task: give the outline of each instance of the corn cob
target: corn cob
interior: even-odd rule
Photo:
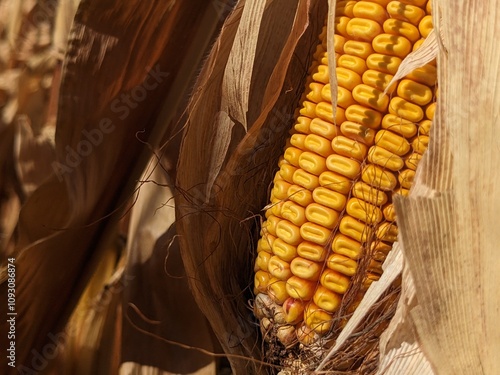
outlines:
[[[338,86],[336,114],[332,112],[328,62],[326,56],[326,29],[321,34],[299,113],[279,165],[257,248],[254,289],[257,296],[255,308],[257,317],[266,319],[266,331],[271,320],[282,329],[286,326],[287,335],[278,335],[283,344],[292,345],[298,341],[309,345],[332,330],[335,317],[356,276],[361,281],[361,286],[354,296],[351,312],[372,282],[378,280],[382,272],[382,264],[397,238],[397,229],[391,194],[408,195],[418,163],[427,147],[430,127],[435,108],[433,98],[435,94],[436,68],[432,63],[416,70],[393,86],[387,87],[405,56],[419,47],[432,28],[429,0],[383,1],[337,1],[334,45]]]

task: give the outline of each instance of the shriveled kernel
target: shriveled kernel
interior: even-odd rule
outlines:
[[[374,50],[379,53],[388,55],[395,56],[402,58],[406,57],[411,51],[412,46],[410,41],[406,38],[404,36],[387,34],[384,33],[377,36],[373,39],[372,44]]]
[[[362,78],[363,83],[376,89],[383,91],[387,88],[393,77],[393,75],[388,74],[377,71],[378,70],[369,69],[364,72]],[[394,90],[397,84],[394,84],[387,90],[388,94],[391,94]]]
[[[319,65],[316,73],[314,73],[312,77],[314,81],[319,82],[324,84],[328,84],[329,82],[329,70],[327,65]],[[309,116],[312,118],[315,116]]]
[[[399,156],[381,147],[377,146],[374,146],[369,149],[368,159],[371,163],[376,164],[385,168],[389,169],[393,171],[397,171],[404,167],[404,163],[403,159]]]
[[[340,254],[332,253],[328,258],[327,263],[327,267],[346,276],[354,276],[356,273],[358,265],[356,261],[350,258]]]
[[[316,117],[316,103],[314,103],[306,100],[302,102],[303,106],[299,111],[300,115],[305,116],[312,118]]]
[[[387,14],[385,9],[380,5],[372,2],[366,1],[358,1],[353,8],[353,13],[355,17],[363,18],[372,20],[377,22],[381,25],[387,18]]]
[[[357,104],[349,106],[346,110],[345,113],[346,118],[350,121],[355,122],[373,129],[377,129],[380,125],[382,120],[382,116],[381,113],[375,110]]]
[[[363,182],[359,181],[354,184],[352,191],[353,196],[357,198],[361,199],[376,206],[382,206],[387,202],[388,198],[386,194],[382,191],[378,190],[375,188]]]
[[[319,263],[306,259],[298,257],[291,262],[290,266],[291,272],[292,270],[293,275],[297,276],[305,280],[309,280],[314,281],[318,280],[321,274],[322,267]]]
[[[327,229],[320,225],[315,224],[311,222],[307,222],[300,227],[300,234],[304,240],[312,242],[319,245],[324,245],[326,244],[331,233],[331,230]]]
[[[367,271],[370,273],[381,275],[382,275],[383,271],[382,264],[380,261],[377,261],[372,259],[368,265],[367,267]]]
[[[371,245],[371,254],[373,259],[376,260],[381,261],[385,260],[388,254],[392,249],[392,245],[390,245],[381,241],[374,241]]]
[[[268,265],[268,272],[274,277],[280,280],[286,280],[292,276],[289,263],[283,260],[275,255],[270,258]]]
[[[388,204],[383,210],[384,217],[386,220],[391,222],[396,220],[396,213],[393,204]]]
[[[317,289],[313,297],[313,302],[320,308],[325,310],[329,312],[335,312],[340,306],[342,299],[341,295],[335,293],[320,285]]]
[[[286,290],[289,296],[295,299],[300,299],[298,300],[306,301],[311,300],[314,294],[316,283],[314,282],[302,279],[296,276],[291,276],[286,282]]]
[[[414,152],[406,159],[405,164],[407,167],[413,170],[416,170],[419,163],[422,157],[422,155],[416,152]]]
[[[429,137],[425,135],[421,135],[414,139],[412,143],[412,147],[414,151],[420,154],[423,154],[426,150],[428,146],[429,141]]]
[[[391,99],[389,106],[389,112],[402,118],[412,122],[418,122],[423,119],[424,114],[422,108],[402,98],[398,97],[395,97]]]
[[[273,301],[280,305],[284,303],[284,302],[289,296],[287,292],[286,287],[285,281],[279,280],[275,278],[272,278],[269,282],[268,288],[267,292]]]
[[[303,241],[297,248],[297,253],[300,257],[317,262],[323,262],[326,257],[327,253],[327,249],[323,246],[315,244],[311,242]]]
[[[283,310],[285,317],[285,321],[289,324],[296,324],[302,321],[303,317],[304,307],[305,309],[304,303],[300,300],[292,298],[288,298],[283,304]]]
[[[359,84],[352,92],[353,98],[359,103],[365,105],[374,109],[381,112],[385,112],[389,103],[389,100],[388,96],[383,94],[383,92],[379,90],[364,84]]]
[[[330,228],[331,229],[338,223],[339,213],[336,211],[317,203],[312,203],[306,207],[305,213],[307,220],[322,226],[326,228]]]
[[[291,223],[286,220],[281,220],[276,227],[276,234],[278,238],[274,241],[273,246],[273,252],[279,256],[283,259],[287,261],[291,261],[295,255],[291,249],[295,249],[295,248],[301,241],[300,232],[300,228]],[[280,248],[281,253],[277,253],[276,248],[279,242]],[[283,245],[285,244],[293,245],[288,247]]]
[[[414,123],[392,114],[388,114],[383,117],[382,123],[382,128],[389,130],[406,138],[410,138],[414,136],[417,132],[417,127]]]
[[[337,136],[332,140],[331,145],[333,150],[337,153],[344,156],[356,159],[356,160],[363,161],[366,157],[368,149],[365,145],[356,141],[343,136]]]
[[[322,120],[318,118],[314,118],[310,123],[310,132],[317,135],[321,136],[330,140],[334,137],[340,133],[339,127],[327,121]],[[337,113],[342,113],[342,116],[344,116],[344,112],[341,108],[337,108]]]
[[[372,41],[375,37],[381,33],[382,27],[375,21],[363,18],[354,18],[350,19],[346,26],[346,31],[347,35],[357,40],[368,42]]]
[[[406,78],[410,79],[417,82],[427,86],[432,86],[436,84],[437,78],[437,68],[430,64],[427,64],[422,67],[414,69],[411,73],[406,76]]]
[[[382,241],[393,242],[397,241],[398,229],[396,225],[389,223],[382,223],[377,229],[376,233],[376,237]]]
[[[260,270],[255,273],[254,279],[254,283],[255,289],[264,294],[267,290],[267,288],[271,279],[271,275],[267,272]]]
[[[300,166],[299,165],[299,159],[300,155],[303,151],[297,148],[293,147],[288,147],[285,151],[284,155],[284,159],[290,164],[296,167]]]
[[[363,254],[363,249],[362,245],[358,242],[347,236],[342,234],[337,234],[334,239],[332,243],[332,251],[337,254],[344,255],[353,260],[358,260]]]
[[[338,192],[342,194],[346,194],[350,191],[352,183],[350,179],[342,175],[332,172],[328,171],[323,173],[319,177],[319,181],[320,185],[331,190]]]
[[[305,171],[301,169],[297,169],[294,174],[293,177],[293,182],[298,185],[307,189],[312,190],[318,186],[319,186],[319,184],[318,177]]]
[[[381,276],[368,273],[365,278],[362,282],[362,286],[361,291],[365,291],[370,287],[372,283],[379,280]]]
[[[340,67],[336,68],[337,81],[338,85],[350,91],[352,91],[357,85],[361,83],[361,76],[355,72],[352,71],[348,69]]]
[[[396,187],[397,183],[396,177],[392,173],[385,170],[384,169],[372,164],[365,166],[362,172],[362,180],[366,183],[378,189],[386,191],[391,191]]]
[[[384,22],[383,27],[385,33],[396,35],[401,35],[405,37],[414,44],[421,36],[418,29],[410,23],[395,19],[389,18]]]
[[[361,58],[365,60],[368,56],[374,52],[371,43],[352,40],[347,40],[343,46],[343,53],[347,54]]]
[[[288,199],[304,207],[313,202],[313,199],[312,194],[309,190],[296,185],[290,185],[290,186],[287,192]]]
[[[347,202],[346,209],[349,215],[370,225],[379,223],[383,219],[383,215],[381,210],[377,207],[368,203],[361,199],[357,198],[352,198]]]
[[[402,61],[401,59],[395,56],[391,56],[377,53],[373,53],[367,58],[366,63],[369,69],[373,69],[379,71],[383,73],[389,73],[387,74],[395,75]]]
[[[398,86],[397,92],[399,96],[416,105],[423,106],[429,103],[433,99],[433,94],[430,88],[424,85],[418,83],[414,81],[407,79],[403,79]]]
[[[331,154],[326,160],[326,165],[329,170],[335,172],[344,176],[352,179],[356,178],[359,174],[361,169],[360,163],[358,161],[336,154]]]
[[[413,183],[415,175],[415,171],[414,171],[410,169],[405,169],[407,170],[404,170],[399,174],[398,179],[400,183],[400,185],[404,188],[410,189]]]
[[[301,323],[296,330],[296,332],[297,338],[302,345],[309,346],[315,344],[320,338],[319,334],[315,332],[312,328],[308,327],[306,323]]]
[[[338,60],[338,66],[344,68],[349,69],[361,75],[366,69],[366,65],[365,60],[359,57],[345,54],[341,56],[340,56]]]
[[[304,320],[306,324],[310,327],[317,333],[321,335],[326,334],[331,328],[333,323],[332,320],[332,316],[324,310],[319,308],[318,306],[313,303],[309,303],[305,309],[304,316]]]
[[[410,149],[410,145],[408,141],[404,138],[388,130],[382,130],[377,133],[375,140],[376,145],[394,153],[395,154],[401,156],[405,155]]]
[[[346,292],[349,286],[349,278],[345,276],[340,273],[327,268],[322,273],[320,281],[322,286],[331,291],[336,293],[343,294]]]
[[[339,230],[342,234],[350,237],[355,240],[359,242],[366,242],[368,238],[372,235],[371,229],[362,222],[359,221],[350,216],[346,215],[341,219]]]
[[[417,26],[420,21],[425,15],[425,11],[420,8],[416,6],[405,4],[399,1],[391,1],[386,8],[391,17],[412,23],[413,25]]]
[[[363,125],[359,124],[355,122],[348,121],[344,121],[340,128],[342,134],[349,138],[369,146],[373,145],[375,137],[375,131],[372,129]]]
[[[327,170],[326,166],[326,162],[325,158],[312,152],[303,152],[299,158],[299,166],[304,170],[315,175],[318,175]]]
[[[269,253],[265,251],[259,251],[256,259],[255,266],[254,270],[257,271],[259,270],[268,271],[268,267],[269,259],[270,261],[272,255]]]
[[[430,15],[426,15],[428,16],[423,17],[419,24],[419,29],[421,34],[423,38],[427,38],[427,37],[432,30],[433,29],[432,16]]]
[[[333,209],[339,212],[343,210],[346,203],[346,196],[337,192],[324,187],[317,187],[312,193],[312,197],[315,202],[326,207]]]
[[[430,120],[424,120],[419,123],[418,131],[419,135],[428,135],[430,134],[430,130],[432,123],[432,121]]]
[[[286,201],[282,206],[281,210],[281,214],[282,218],[288,220],[294,224],[300,226],[306,222],[305,211],[303,207],[291,201]]]

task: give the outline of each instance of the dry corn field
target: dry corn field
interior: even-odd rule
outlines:
[[[495,375],[500,373],[499,279],[500,165],[500,0],[127,0],[0,0],[0,313],[0,374],[82,375],[251,374],[308,375]]]

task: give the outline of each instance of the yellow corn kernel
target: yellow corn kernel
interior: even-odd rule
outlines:
[[[410,189],[413,183],[415,175],[415,171],[414,171],[410,169],[406,169],[401,172],[398,177],[400,184],[403,188]]]
[[[282,164],[279,172],[283,180],[289,183],[293,183],[293,175],[298,168],[293,166],[293,165],[286,163],[288,164]]]
[[[327,263],[327,267],[334,271],[338,272],[346,276],[355,276],[357,269],[357,262],[351,258],[338,254],[334,253],[329,256]]]
[[[352,40],[347,40],[343,46],[343,53],[361,58],[365,60],[368,56],[374,52],[371,43],[364,42]]]
[[[430,0],[428,0],[426,6],[426,12],[427,14],[431,14],[432,12],[432,1]]]
[[[295,185],[290,185],[290,186],[287,192],[288,198],[290,200],[304,207],[313,202],[313,198],[312,193],[308,190],[299,186]]]
[[[331,291],[336,293],[343,294],[346,292],[349,286],[349,278],[335,271],[331,270],[327,268],[322,273],[320,281],[322,286]]]
[[[373,187],[386,191],[392,191],[396,187],[397,183],[396,177],[392,173],[385,170],[375,165],[371,164],[365,167],[362,172],[362,180]]]
[[[302,133],[307,134],[310,132],[309,127],[311,120],[310,118],[303,116],[299,116],[297,119],[295,124],[294,127],[295,130]]]
[[[407,79],[403,79],[398,86],[397,92],[400,97],[416,105],[423,106],[429,103],[433,99],[433,94],[430,88],[424,85],[418,83],[414,81]]]
[[[268,286],[267,292],[269,296],[275,302],[280,305],[284,303],[286,299],[290,298],[289,297],[289,296],[286,289],[286,285],[285,281],[279,280],[275,278],[271,278],[271,279]]]
[[[344,176],[352,179],[356,178],[359,174],[361,169],[360,163],[358,161],[336,154],[331,154],[326,160],[326,166],[329,170],[340,174]]]
[[[274,277],[279,280],[286,280],[293,275],[290,269],[290,263],[286,262],[279,257],[275,255],[270,258],[268,265],[268,272]]]
[[[292,298],[288,298],[283,304],[283,310],[285,318],[285,322],[289,324],[294,325],[301,322],[303,319],[304,307],[305,309],[304,303],[300,300]]]
[[[430,64],[427,64],[422,67],[414,69],[411,73],[406,76],[409,79],[427,86],[434,86],[437,80],[437,68]]]
[[[386,194],[382,191],[378,190],[371,186],[363,182],[359,181],[354,184],[352,191],[353,196],[357,198],[361,199],[376,206],[382,206],[387,202],[388,198]]]
[[[288,190],[291,185],[287,182],[283,180],[277,180],[274,182],[273,193],[275,197],[276,198],[280,200],[284,200],[288,198]]]
[[[393,75],[395,75],[400,65],[402,60],[395,56],[390,56],[382,54],[377,53],[373,53],[367,58],[366,63],[369,69],[373,69],[379,71],[383,73],[387,73]]]
[[[284,159],[290,164],[296,167],[300,166],[299,165],[299,159],[300,155],[303,151],[299,149],[294,147],[288,147],[285,151],[284,155]]]
[[[282,259],[287,262],[291,262],[297,255],[297,247],[286,242],[288,238],[284,240],[280,236],[274,240],[272,250],[274,255],[278,256]],[[294,241],[294,243],[300,243],[301,239],[300,238],[300,233],[298,241]],[[283,220],[279,223],[287,223],[287,222]],[[285,227],[285,229],[290,229],[288,228]],[[288,223],[288,224],[293,225],[289,223]]]
[[[395,97],[391,99],[389,106],[389,111],[390,113],[398,116],[411,122],[418,122],[423,119],[424,114],[422,108],[402,98],[398,97]]]
[[[371,163],[376,164],[385,168],[389,169],[393,171],[397,171],[404,167],[404,163],[403,159],[399,156],[381,147],[377,146],[374,146],[369,149],[368,159]]]
[[[419,123],[418,131],[419,135],[428,135],[430,134],[430,130],[432,123],[432,121],[430,120],[424,120]]]
[[[430,15],[426,15],[428,16],[423,17],[419,24],[419,30],[423,38],[427,38],[427,37],[432,30],[433,29],[432,16]]]
[[[393,204],[388,204],[383,210],[384,218],[388,221],[392,222],[396,220],[396,213]]]
[[[280,218],[274,215],[270,215],[267,219],[265,227],[265,231],[273,236],[276,236],[276,229],[278,224],[281,220]],[[271,248],[269,246],[269,249],[265,248],[264,243],[262,248],[266,251],[270,252]],[[270,243],[267,241],[262,241],[265,242]],[[264,240],[264,239],[265,238],[261,239]]]
[[[341,220],[339,227],[339,231],[343,234],[350,237],[355,240],[362,243],[367,241],[367,239],[371,237],[372,233],[371,228],[368,227],[363,223],[357,220],[350,216],[345,215]]]
[[[402,156],[410,151],[410,145],[408,141],[404,138],[390,131],[386,130],[381,130],[376,134],[375,141],[376,145],[385,149],[392,152],[397,155]]]
[[[336,34],[334,36],[334,49],[336,53],[342,54],[343,50],[343,47],[346,42],[346,38],[343,37],[343,36]],[[325,40],[326,42],[326,37]]]
[[[299,158],[299,166],[304,170],[315,175],[319,175],[323,172],[327,170],[325,158],[312,152],[303,152]]]
[[[340,16],[341,14],[350,18],[354,17],[353,8],[357,1],[349,0],[347,1],[340,1],[336,3],[336,14]]]
[[[266,293],[267,289],[268,286],[271,279],[271,275],[267,272],[260,270],[255,273],[254,280],[254,284],[255,288],[258,292],[265,293]]]
[[[417,27],[422,18],[425,16],[425,11],[416,6],[405,4],[399,1],[391,1],[387,6],[387,11],[392,18],[394,18],[409,22]]]
[[[346,199],[345,195],[339,193],[324,187],[317,187],[312,193],[312,197],[315,202],[323,206],[328,207],[335,210],[339,212],[343,210],[346,203]]]
[[[339,67],[336,68],[337,81],[338,85],[350,91],[352,91],[357,85],[361,83],[361,76],[355,72],[345,68]]]
[[[387,19],[387,14],[383,6],[372,2],[366,1],[358,1],[353,8],[353,13],[354,17],[356,17],[373,20],[381,24]]]
[[[347,38],[349,36],[347,33],[347,26],[349,22],[352,19],[349,17],[341,16],[339,17],[335,17],[335,34],[339,34]]]
[[[273,216],[280,216],[281,214],[281,209],[283,202],[284,201],[278,200],[275,201],[271,203],[273,203],[270,209]]]
[[[412,143],[412,147],[414,151],[420,154],[423,154],[426,150],[428,146],[429,141],[429,137],[425,135],[421,135],[414,139]]]
[[[419,49],[422,45],[425,40],[426,39],[422,38],[415,42],[413,46],[412,51],[415,51]]]
[[[343,108],[347,108],[351,105],[355,104],[355,102],[350,91],[338,85],[337,90],[337,105]]]
[[[300,257],[317,262],[323,262],[326,257],[327,253],[327,249],[323,246],[315,244],[310,242],[304,241],[297,247],[297,253]]]
[[[315,103],[319,103],[322,99],[321,92],[324,86],[324,84],[313,82],[309,84],[309,88],[310,90],[306,96],[306,98],[310,101]]]
[[[314,103],[306,100],[302,102],[303,106],[299,111],[300,115],[305,116],[312,118],[316,117],[316,103]]]
[[[333,292],[320,285],[317,289],[313,297],[313,302],[320,308],[329,312],[335,312],[340,306],[342,299],[341,295]]]
[[[314,282],[302,279],[296,276],[291,276],[286,282],[286,290],[289,296],[295,299],[300,299],[298,300],[306,301],[311,300],[314,294],[316,283]]]
[[[325,84],[327,85],[324,85],[321,91],[321,96],[323,100],[331,103],[331,89],[330,84]]]
[[[363,125],[359,124],[355,122],[348,121],[344,121],[340,127],[342,134],[349,138],[369,146],[373,145],[375,137],[375,131]]]
[[[422,155],[416,152],[414,152],[406,159],[405,164],[407,167],[413,170],[416,170],[419,163],[422,157]]]
[[[374,109],[381,112],[385,112],[389,103],[389,99],[387,95],[384,95],[382,91],[376,89],[364,84],[359,84],[352,92],[353,98],[359,103],[365,105]]]
[[[347,202],[346,209],[349,215],[370,225],[379,223],[383,219],[383,215],[381,210],[377,207],[368,203],[363,200],[356,198],[352,198]]]
[[[406,138],[410,138],[414,136],[417,132],[417,127],[414,123],[392,114],[388,114],[383,117],[382,123],[382,128],[385,129],[390,130],[395,133],[401,135]]]
[[[334,239],[332,243],[332,251],[337,254],[344,255],[353,260],[358,260],[363,254],[363,248],[360,243],[356,241],[349,237],[342,234],[337,234]]]
[[[371,255],[374,260],[381,261],[385,260],[388,254],[392,249],[392,245],[387,244],[381,241],[374,241],[371,245]]]
[[[402,2],[406,4],[407,4],[419,7],[420,8],[424,8],[427,2],[427,0],[399,0]]]
[[[418,29],[410,23],[395,19],[389,18],[384,22],[383,27],[384,32],[388,34],[396,35],[400,35],[406,37],[410,42],[414,43],[419,40],[421,36]]]
[[[319,65],[317,68],[317,72],[313,74],[312,78],[313,78],[314,81],[319,82],[324,84],[328,84],[329,82],[329,70],[327,65]],[[314,116],[310,116],[308,117],[314,118]]]
[[[411,42],[406,38],[404,36],[387,34],[383,33],[375,37],[372,42],[372,46],[375,51],[379,53],[398,57],[403,58],[411,52],[412,46]]]
[[[339,174],[328,171],[323,173],[319,177],[319,182],[321,186],[340,193],[343,194],[348,194],[351,188],[352,182],[347,178]]]
[[[254,271],[262,270],[267,272],[268,270],[268,265],[269,261],[271,258],[271,254],[265,251],[259,251],[255,262],[255,266]]]
[[[281,210],[281,217],[289,221],[298,226],[300,226],[306,222],[305,211],[303,207],[291,201],[287,201],[282,205]]]
[[[334,117],[332,105],[331,103],[324,102],[320,102],[316,107],[316,116],[326,121],[328,121],[332,123],[333,124],[340,124],[343,119],[344,115],[343,110],[339,111],[339,110],[338,106],[337,109],[335,117]]]
[[[377,229],[376,233],[376,237],[382,241],[393,242],[397,241],[398,229],[396,225],[390,223],[384,222]]]
[[[316,118],[311,121],[310,126],[310,132],[314,134],[318,135],[330,140],[341,132],[338,126],[334,125],[329,122]],[[344,117],[344,110],[340,108],[337,108],[337,114],[341,113],[342,117]]]
[[[322,226],[315,224],[311,222],[307,222],[300,227],[300,234],[304,240],[312,242],[319,245],[324,245],[326,244],[331,233],[331,230],[327,229]]]
[[[312,203],[306,207],[305,214],[306,218],[311,222],[315,223],[323,227],[331,229],[338,223],[339,213],[336,211],[317,203]]]
[[[356,141],[343,136],[337,136],[332,140],[331,145],[333,150],[340,155],[356,159],[356,160],[363,161],[366,157],[368,149],[365,145]]]
[[[293,182],[298,185],[302,187],[307,189],[312,190],[318,186],[319,186],[319,184],[318,177],[305,171],[301,169],[297,169],[293,176]]]
[[[378,35],[382,32],[381,26],[375,21],[363,18],[355,18],[350,19],[346,26],[346,31],[347,35],[357,40],[361,40],[366,42],[370,42]]]
[[[393,77],[392,75],[380,72],[376,70],[370,69],[365,71],[362,77],[363,83],[378,90],[383,91],[387,88],[389,84]],[[388,90],[388,94],[391,94],[396,86],[394,83]]]
[[[330,314],[313,303],[309,303],[306,307],[304,313],[304,321],[306,325],[312,328],[314,332],[323,335],[330,331],[332,327],[332,317]]]
[[[361,75],[366,69],[366,65],[365,60],[356,56],[349,55],[345,54],[345,55],[340,56],[338,60],[338,66],[344,68],[349,69]]]
[[[380,125],[382,120],[382,115],[377,111],[357,104],[349,106],[346,110],[345,113],[346,118],[350,121],[355,122],[373,129],[377,129]]]
[[[322,267],[319,263],[306,259],[298,257],[291,262],[290,267],[292,274],[305,280],[315,281],[319,279],[321,272]]]
[[[426,107],[425,114],[428,120],[433,120],[435,112],[436,103],[434,102],[430,104]]]

